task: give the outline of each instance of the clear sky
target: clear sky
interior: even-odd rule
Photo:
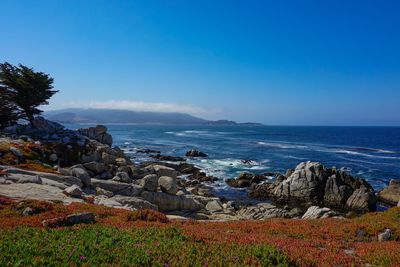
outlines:
[[[0,0],[1,17],[0,62],[21,63],[51,74],[55,80],[55,87],[61,91],[52,98],[49,109],[72,107],[96,107],[185,112],[211,119],[231,119],[239,121],[254,121],[277,125],[400,125],[400,1],[371,0],[349,1],[342,0],[244,1],[199,1],[111,1],[67,0],[36,1]]]

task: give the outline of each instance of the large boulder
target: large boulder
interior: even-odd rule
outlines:
[[[103,125],[98,125],[95,127],[91,127],[83,129],[78,129],[78,132],[83,135],[89,138],[90,139],[96,140],[103,144],[105,144],[109,146],[111,146],[113,142],[112,136],[111,135],[107,133],[107,127]]]
[[[139,183],[145,190],[153,192],[157,191],[158,183],[158,179],[157,175],[153,174],[149,174],[151,175],[146,175],[146,176],[139,180]]]
[[[254,206],[242,207],[237,213],[238,218],[242,219],[251,220],[262,220],[274,218],[288,218],[290,217],[290,213],[286,210],[277,207],[271,204],[267,203],[260,203]]]
[[[158,183],[162,191],[169,194],[174,195],[179,191],[177,184],[176,178],[171,177],[167,176],[162,176],[158,179]]]
[[[84,163],[83,165],[87,170],[91,171],[96,174],[100,174],[105,171],[105,165],[102,163],[94,161],[90,161],[92,162]]]
[[[111,192],[115,195],[132,196],[139,196],[143,189],[141,186],[134,184],[123,183],[117,182],[110,180],[106,180],[92,179],[92,185],[94,188],[98,187]]]
[[[64,189],[63,193],[69,196],[77,198],[81,198],[83,193],[81,188],[76,185],[73,185],[69,187],[65,189]]]
[[[259,183],[267,179],[265,176],[261,175],[244,172],[243,172],[235,179],[227,179],[225,182],[230,186],[236,188],[243,188],[251,186],[254,183]]]
[[[378,193],[378,197],[379,201],[383,202],[383,203],[395,206],[399,203],[400,199],[400,180],[396,180],[392,179],[389,184],[389,186]]]
[[[252,186],[250,196],[261,199],[272,199],[281,203],[299,203],[309,205],[319,205],[331,208],[347,209],[358,211],[374,211],[376,208],[376,199],[372,186],[362,179],[355,178],[341,170],[325,168],[321,163],[315,162],[302,162],[293,170],[288,171],[288,176],[278,176],[274,183],[264,184]]]
[[[90,176],[86,170],[83,166],[78,166],[71,168],[72,174],[72,175],[80,179],[84,187],[90,187],[91,184],[91,180]]]
[[[185,210],[192,211],[196,211],[201,209],[205,206],[193,198],[189,198],[185,196],[181,196],[171,195],[166,193],[160,192],[153,192],[143,191],[141,195],[142,198],[158,206],[159,211],[181,211]]]
[[[175,169],[161,165],[153,165],[152,168],[153,168],[155,173],[156,173],[158,177],[166,176],[171,177],[175,179],[177,178],[177,171]]]

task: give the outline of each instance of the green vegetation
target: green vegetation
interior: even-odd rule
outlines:
[[[5,62],[0,65],[0,129],[13,123],[19,119],[24,119],[33,122],[34,116],[43,112],[38,107],[45,104],[48,104],[48,100],[58,91],[53,89],[53,79],[49,75],[42,72],[35,72],[33,69],[21,64],[15,66]]]
[[[207,244],[196,242],[186,237],[181,231],[174,227],[157,227],[120,229],[95,225],[84,226],[84,227],[65,229],[54,229],[48,230],[37,228],[20,227],[16,229],[0,230],[0,266],[24,266],[28,265],[45,266],[76,266],[80,265],[101,266],[107,265],[130,266],[236,266],[251,265],[274,266],[289,266],[289,260],[275,249],[265,245],[235,245]]]

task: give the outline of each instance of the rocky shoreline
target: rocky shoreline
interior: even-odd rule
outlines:
[[[17,125],[7,128],[4,137],[0,138],[0,196],[18,199],[36,199],[52,201],[61,201],[65,203],[89,201],[95,204],[130,210],[143,209],[151,209],[161,211],[176,219],[219,220],[258,220],[272,218],[295,218],[312,219],[333,217],[344,218],[376,210],[377,201],[396,206],[400,198],[400,187],[397,181],[393,181],[389,187],[377,194],[369,183],[363,179],[353,177],[344,171],[326,167],[316,162],[303,162],[293,169],[284,174],[274,173],[259,174],[245,173],[234,179],[228,179],[226,184],[238,188],[247,188],[249,197],[260,201],[256,204],[243,203],[218,197],[209,187],[217,178],[209,176],[194,165],[185,162],[185,157],[174,157],[161,155],[158,151],[144,150],[138,153],[153,153],[154,161],[144,162],[135,165],[119,147],[112,147],[113,140],[106,127],[101,125],[75,131],[65,129],[62,125],[38,117],[29,125]],[[204,152],[191,150],[186,153],[186,157],[208,157]],[[268,182],[270,176],[274,176],[274,182]]]

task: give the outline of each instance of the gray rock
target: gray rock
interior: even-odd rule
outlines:
[[[117,195],[113,197],[110,199],[120,203],[124,206],[131,207],[129,208],[136,209],[147,209],[158,210],[158,207],[150,202],[138,197],[129,197]]]
[[[351,196],[349,198],[346,203],[346,206],[348,209],[363,212],[367,212],[375,209],[377,200],[375,194],[363,186],[360,188],[355,190]]]
[[[207,153],[206,155],[205,153],[198,150],[195,150],[193,149],[186,152],[186,154],[187,157],[207,157]]]
[[[385,229],[385,231],[381,233],[378,234],[378,241],[380,242],[392,240],[391,239],[393,233],[391,229]]]
[[[125,183],[131,183],[132,181],[132,180],[126,172],[117,172],[115,177],[112,178],[113,182],[114,181]]]
[[[111,154],[109,154],[105,152],[103,152],[101,157],[103,162],[108,165],[109,164],[115,164],[116,158],[117,157]]]
[[[275,206],[271,204],[267,203],[261,203],[254,206],[244,207],[240,209],[237,213],[237,217],[241,219],[252,220],[262,220],[274,218],[289,218],[289,214],[286,210],[278,208]]]
[[[92,162],[84,163],[83,165],[86,169],[95,173],[95,174],[99,174],[105,171],[105,165],[102,163],[94,161],[90,161]]]
[[[216,200],[211,200],[213,201],[208,202],[205,208],[207,211],[212,212],[219,212],[223,210],[223,208],[220,202]]]
[[[34,214],[33,209],[29,207],[27,207],[23,210],[22,215],[25,216],[30,216]]]
[[[82,224],[80,223],[89,224],[95,223],[95,217],[93,213],[89,212],[83,212],[85,213],[80,213],[76,214],[68,215],[66,219],[66,224],[69,225]]]
[[[40,175],[30,176],[25,175],[21,175],[17,182],[18,183],[27,183],[42,184],[42,179]]]
[[[63,193],[69,196],[77,198],[82,198],[82,193],[83,193],[81,188],[76,185],[73,185],[69,187],[65,189],[64,189]]]
[[[159,211],[181,211],[185,210],[192,211],[196,211],[202,209],[204,206],[195,199],[184,196],[177,196],[168,194],[161,192],[154,192],[142,191],[141,197],[150,202],[158,206]]]
[[[173,195],[175,195],[178,191],[179,190],[177,184],[176,178],[166,176],[162,176],[158,179],[158,183],[159,185],[161,190],[166,193]]]
[[[143,190],[144,189],[140,186],[135,184],[130,184],[117,182],[110,180],[104,180],[92,179],[92,183],[93,187],[99,187],[106,190],[111,192],[115,195],[134,196],[138,196]]]
[[[103,144],[105,144],[111,146],[113,142],[112,136],[111,135],[107,133],[107,128],[103,125],[97,125],[96,127],[92,127],[84,129],[78,129],[78,132],[83,135],[89,138],[89,139],[93,139],[98,141]]]
[[[146,190],[152,192],[153,192],[157,191],[158,183],[158,179],[157,175],[151,174],[152,175],[147,175],[141,179],[139,180],[139,184]]]
[[[50,161],[55,162],[58,160],[58,156],[54,153],[50,155],[49,158]]]
[[[127,164],[127,160],[124,158],[116,158],[115,161],[116,165],[119,166],[126,166]]]
[[[327,218],[336,216],[336,213],[330,209],[325,207],[323,208],[321,208],[317,206],[313,206],[309,207],[305,214],[302,217],[302,219],[312,219]]]
[[[102,188],[98,187],[95,188],[96,192],[96,195],[101,195],[109,197],[112,197],[114,194],[110,191],[108,191]]]
[[[90,176],[86,170],[82,167],[76,167],[72,168],[72,175],[78,178],[82,181],[84,187],[89,187],[91,184],[91,180]]]
[[[166,176],[171,177],[176,179],[177,177],[177,171],[175,169],[171,168],[161,165],[154,165],[152,166],[154,170],[158,177]]]

